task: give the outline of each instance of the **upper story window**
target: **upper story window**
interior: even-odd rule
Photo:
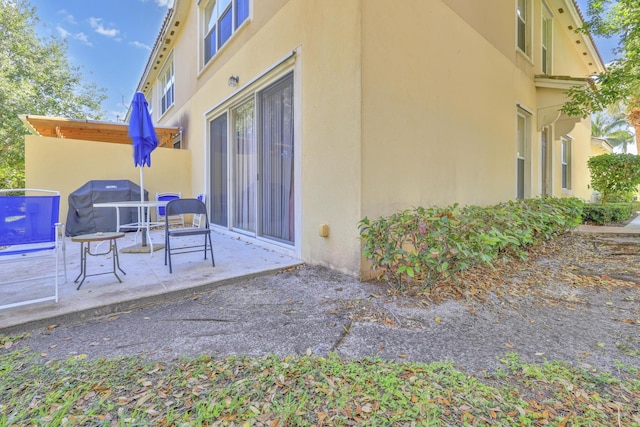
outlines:
[[[174,88],[175,82],[173,54],[168,59],[162,72],[160,73],[159,82],[161,89],[161,114],[164,114],[174,103]]]
[[[530,15],[529,11],[530,5],[529,6],[530,0],[517,0],[517,47],[528,56],[530,56]]]
[[[208,0],[203,2],[204,22],[204,64],[206,64],[229,39],[231,36],[249,16],[249,0]]]
[[[553,35],[552,31],[553,27],[553,17],[547,6],[543,4],[542,30],[541,39],[541,69],[544,74],[552,74],[552,45]]]
[[[148,105],[149,116],[153,118],[153,100],[151,94],[145,94],[145,98],[147,99]]]

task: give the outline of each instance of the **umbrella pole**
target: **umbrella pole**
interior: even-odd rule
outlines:
[[[145,207],[141,207],[139,214],[139,223],[142,225],[142,247],[147,247],[147,230],[145,226],[147,219],[144,215],[149,215],[148,207],[145,212]],[[143,164],[140,167],[140,196],[141,202],[144,202],[144,183]],[[142,218],[140,218],[140,215],[142,215]]]

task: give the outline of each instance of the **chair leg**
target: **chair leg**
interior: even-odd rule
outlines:
[[[214,255],[213,253],[212,242],[210,234],[208,234],[207,237],[209,241],[209,247],[211,255],[212,265],[214,268],[215,266]],[[205,241],[205,247],[206,245],[206,239]],[[206,248],[205,249],[206,251]]]
[[[203,235],[204,239],[204,258],[206,261],[207,257],[207,235]]]
[[[167,257],[170,271],[170,275],[172,272],[171,253],[170,244],[170,238],[167,230],[167,233],[165,239],[165,265],[167,265]]]
[[[167,257],[169,245],[168,238],[169,240],[168,234],[165,234],[165,243],[164,260],[164,264],[166,267],[167,263]]]

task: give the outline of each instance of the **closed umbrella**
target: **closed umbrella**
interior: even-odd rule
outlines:
[[[140,170],[140,192],[141,202],[144,202],[144,175],[143,170],[144,166],[151,167],[151,153],[158,145],[158,141],[148,109],[148,104],[142,92],[136,92],[132,100],[128,134],[132,141],[134,166],[139,166]],[[146,237],[143,230],[143,245],[146,245]]]

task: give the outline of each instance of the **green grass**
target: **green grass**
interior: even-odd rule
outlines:
[[[221,359],[204,355],[196,359],[185,359],[170,363],[152,362],[134,357],[90,360],[79,357],[58,361],[39,362],[40,356],[27,349],[9,349],[0,358],[0,426],[18,425],[155,426],[170,425],[189,426],[212,425],[271,425],[290,426],[351,425],[388,426],[414,422],[418,425],[620,425],[631,426],[640,424],[640,371],[634,367],[619,366],[616,375],[573,368],[559,362],[531,365],[522,363],[515,354],[505,355],[502,370],[493,375],[472,376],[455,369],[449,361],[427,364],[390,362],[377,359],[344,360],[333,354],[325,358],[318,357],[280,358],[274,356],[261,358],[233,357]],[[6,350],[9,339],[0,336],[0,343]]]

